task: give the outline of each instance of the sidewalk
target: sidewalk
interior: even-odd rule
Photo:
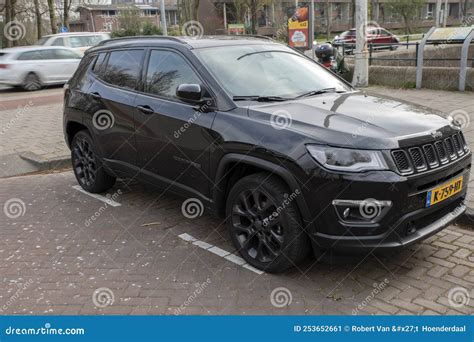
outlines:
[[[69,157],[69,151],[64,141],[62,123],[62,102],[45,104],[43,99],[45,95],[49,97],[61,93],[61,89],[52,89],[40,96],[41,92],[33,93],[8,94],[9,98],[0,102],[0,157],[1,161],[0,177],[10,176],[44,170],[61,168],[70,165]],[[457,92],[431,90],[397,89],[378,87],[370,87],[366,90],[405,100],[442,111],[447,115],[454,111],[463,111],[467,113],[470,120],[464,130],[466,138],[470,144],[472,150],[474,150],[474,97],[472,92],[463,93]],[[469,185],[468,205],[471,216],[467,224],[474,226],[474,170],[471,170],[471,179]],[[12,98],[20,101],[17,107],[12,106]]]

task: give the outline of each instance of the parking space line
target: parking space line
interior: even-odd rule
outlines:
[[[122,205],[121,204],[111,199],[101,195],[97,194],[90,193],[84,190],[81,186],[77,185],[73,186],[72,187],[72,188],[82,193],[101,201],[113,207],[117,207]]]
[[[246,263],[244,259],[236,255],[229,252],[218,247],[197,239],[187,233],[184,233],[177,236],[185,241],[190,242],[195,245],[214,254],[223,258],[235,264],[243,267],[251,271],[260,275],[265,273],[264,272]]]

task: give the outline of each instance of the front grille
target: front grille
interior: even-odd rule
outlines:
[[[468,153],[469,148],[461,131],[443,140],[439,140],[433,143],[421,146],[417,146],[405,149],[401,149],[392,151],[392,156],[395,164],[399,172],[403,174],[409,174],[418,173],[440,167],[458,159]]]

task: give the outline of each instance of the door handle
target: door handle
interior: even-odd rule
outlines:
[[[150,106],[146,105],[139,105],[135,107],[144,114],[149,115],[155,113],[153,109]]]
[[[101,99],[101,95],[97,92],[94,92],[90,93],[91,97],[93,97],[95,99]]]

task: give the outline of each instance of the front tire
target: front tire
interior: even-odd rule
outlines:
[[[251,265],[259,269],[273,273],[278,273],[296,265],[306,257],[310,249],[309,239],[304,231],[294,195],[295,193],[290,194],[285,184],[278,178],[265,173],[260,173],[245,177],[235,184],[228,195],[226,206],[226,212],[228,219],[228,228],[234,245],[245,260]],[[299,192],[296,196],[302,195]]]
[[[97,154],[93,141],[88,132],[84,130],[85,131],[79,131],[74,137],[71,144],[71,159],[75,176],[80,186],[85,190],[91,193],[101,193],[111,188],[115,184],[116,178],[108,174],[104,168],[102,161]]]

